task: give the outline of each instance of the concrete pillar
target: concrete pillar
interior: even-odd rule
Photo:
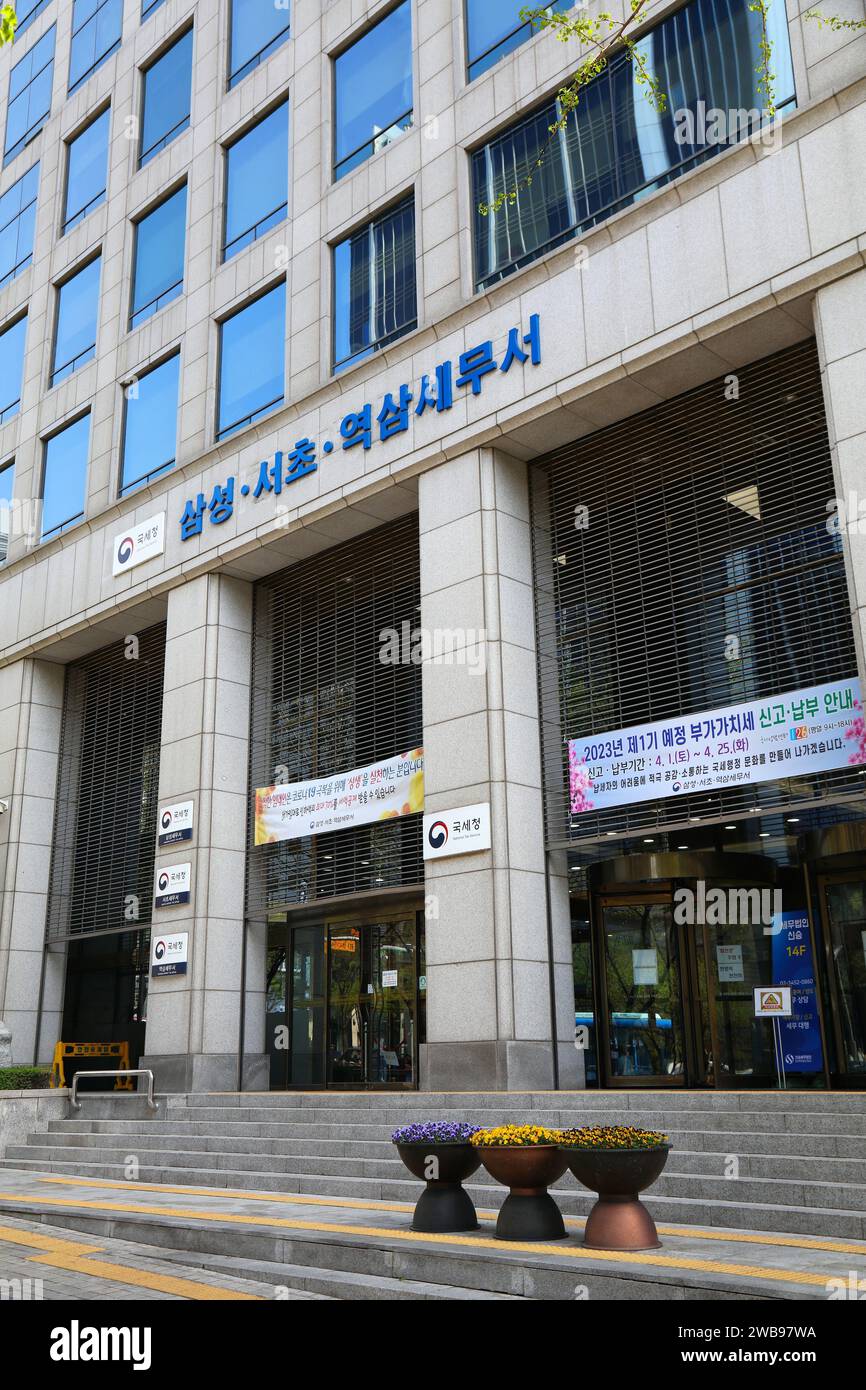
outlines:
[[[144,1065],[152,1067],[160,1090],[237,1090],[243,975],[244,911],[252,610],[252,585],[214,573],[191,581],[169,593],[160,770],[160,804],[194,801],[193,841],[157,850],[156,868],[191,862],[191,903],[154,911],[153,932],[189,932],[189,959],[187,975],[151,979]],[[266,1060],[261,1053],[262,1040],[253,1040],[260,1053],[248,1059],[246,1083],[267,1086]]]
[[[60,1033],[64,971],[62,965],[43,974],[43,959],[60,746],[65,667],[26,658],[0,670],[0,800],[7,805],[0,817],[0,1016],[11,1031],[12,1060],[16,1065],[50,1060]],[[65,950],[52,955],[52,963],[65,961]],[[43,1025],[39,1028],[40,1001]]]
[[[814,303],[814,318],[831,449],[842,533],[860,678],[866,690],[866,393],[862,387],[866,376],[866,268],[817,291]]]
[[[426,809],[443,812],[465,804],[491,802],[492,850],[427,863],[427,1043],[422,1055],[421,1086],[436,1090],[528,1090],[581,1085],[581,1072],[574,1046],[574,1008],[569,925],[563,907],[561,871],[547,881],[544,844],[531,543],[526,465],[486,448],[450,461],[419,478],[421,593],[421,624],[434,642],[450,633],[454,646],[450,661],[429,657],[422,663]]]

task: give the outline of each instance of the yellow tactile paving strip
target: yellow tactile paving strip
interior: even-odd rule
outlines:
[[[318,1206],[354,1210],[367,1210],[404,1214],[413,1212],[413,1204],[295,1194],[252,1192],[232,1189],[188,1187],[148,1183],[125,1182],[117,1180],[81,1179],[66,1176],[40,1175],[38,1182],[70,1186],[131,1191],[150,1191],[182,1196],[198,1196],[228,1200],[239,1199],[280,1204]],[[727,1243],[752,1244],[866,1256],[866,1242],[850,1243],[818,1238],[718,1229],[714,1230],[656,1224],[659,1235],[677,1238],[723,1241]],[[585,1226],[585,1219],[565,1216],[565,1225],[579,1230]],[[478,1209],[479,1217],[496,1220],[497,1211]]]
[[[145,1288],[167,1295],[198,1301],[264,1301],[260,1295],[231,1290],[218,1285],[201,1283],[183,1278],[90,1258],[103,1252],[102,1246],[90,1243],[86,1244],[40,1233],[0,1225],[0,1242],[31,1248],[42,1252],[31,1257],[33,1263],[132,1287]]]
[[[491,1237],[464,1235],[438,1235],[380,1227],[309,1221],[282,1217],[235,1213],[71,1198],[52,1197],[45,1199],[44,1206],[73,1207],[82,1210],[169,1217],[189,1222],[210,1222],[321,1234],[349,1235],[419,1245],[496,1250],[501,1256],[504,1252],[503,1243]],[[779,1269],[722,1261],[699,1260],[650,1252],[626,1253],[591,1250],[581,1246],[565,1246],[537,1243],[507,1242],[508,1252],[562,1257],[579,1263],[600,1261],[621,1267],[632,1266],[728,1275],[742,1279],[761,1280],[827,1289],[828,1272]],[[33,1204],[33,1197],[0,1192],[0,1200]]]

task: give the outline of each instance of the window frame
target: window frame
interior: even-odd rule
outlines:
[[[162,152],[191,126],[193,87],[193,78],[195,63],[195,23],[188,23],[185,27],[171,37],[140,69],[140,137],[138,143],[137,171],[141,169]],[[147,84],[149,75],[187,36],[191,37],[191,44],[189,78],[189,110],[184,118],[167,132],[152,146],[145,150],[143,146],[145,135],[145,117],[147,97]]]
[[[117,498],[126,497],[138,489],[148,485],[176,467],[179,423],[182,361],[181,343],[172,348],[157,361],[149,364],[146,370],[133,374],[132,380],[142,381],[177,358],[178,370],[178,388],[175,409],[175,447],[172,459],[147,473],[128,482],[124,483],[125,458],[130,400],[127,394],[125,385],[121,384],[124,397],[119,455],[119,469],[117,491]]]
[[[40,524],[40,534],[38,544],[46,544],[64,534],[70,529],[87,518],[87,484],[91,459],[93,430],[92,403],[72,418],[67,420],[47,434],[39,437],[42,457],[41,462],[39,501],[42,505],[42,514]],[[85,462],[82,510],[65,519],[46,534],[42,528],[44,517],[45,485],[48,474],[48,450],[51,443],[84,419],[89,419],[87,453]]]
[[[20,324],[25,324],[20,378],[18,384],[18,394],[16,399],[5,406],[2,405],[2,397],[0,397],[0,427],[20,413],[21,393],[23,387],[26,356],[27,338],[27,329],[29,317],[29,303],[0,328],[0,340]]]
[[[102,263],[102,250],[101,245],[94,253],[78,264],[60,281],[55,283],[54,327],[48,389],[52,389],[73,376],[79,369],[95,359],[98,337],[103,268]],[[98,262],[100,266],[94,317],[94,342],[74,357],[58,366],[56,360],[59,338],[61,305],[63,290],[73,282],[79,275],[83,274]]]
[[[217,361],[214,442],[221,443],[285,405],[287,388],[286,367],[286,340],[288,320],[288,283],[284,274],[282,277],[250,297],[217,320],[218,347],[216,357]],[[283,388],[281,396],[252,413],[220,429],[223,375],[223,366],[225,358],[224,343],[225,325],[281,287],[284,292],[283,348],[282,370]]]
[[[409,190],[392,200],[329,244],[332,298],[331,313],[331,376],[336,377],[367,360],[390,345],[417,330],[420,324],[418,285],[418,228],[416,191],[414,181]],[[415,251],[415,315],[413,321],[378,340],[363,351],[341,360],[337,360],[337,284],[336,253],[338,248],[364,230],[371,231],[374,225],[395,214],[410,203],[413,209],[413,236]]]
[[[469,10],[474,0],[465,0],[463,7],[464,39],[466,60],[465,69],[467,85],[474,82],[491,70],[501,62],[543,31],[539,29],[535,29],[531,20],[518,22],[513,29],[496,43],[475,58],[470,57],[470,19]],[[524,29],[528,31],[525,36],[479,71],[473,72],[474,68],[501,49]],[[565,12],[575,6],[576,0],[568,0],[559,12]]]
[[[417,95],[415,83],[415,42],[416,23],[411,0],[397,0],[384,13],[380,13],[359,32],[330,55],[331,83],[332,146],[331,179],[336,183],[364,165],[369,159],[382,152],[409,130],[413,129]],[[404,6],[408,8],[410,27],[410,83],[412,91],[412,106],[377,135],[372,136],[354,150],[339,159],[337,146],[338,136],[338,114],[337,110],[338,90],[337,63],[351,50],[370,36],[383,23]],[[387,144],[376,147],[376,142],[396,128],[400,130]],[[360,160],[359,156],[369,148],[369,152]]]
[[[97,57],[92,65],[73,82],[72,76],[73,47],[76,38],[90,22],[95,21],[100,12],[112,0],[97,0],[97,7],[77,29],[72,28],[70,38],[69,65],[67,80],[67,98],[82,87],[99,68],[105,62],[118,51],[122,45],[124,12],[122,0],[120,4],[120,35],[104,53]],[[74,27],[77,0],[73,0],[72,23]]]
[[[4,168],[9,164],[35,140],[50,118],[53,104],[53,90],[57,49],[57,25],[56,20],[31,46],[10,69],[7,90],[6,124],[4,137],[3,164]],[[32,85],[35,80],[50,67],[51,71],[51,84],[48,109],[39,116],[35,125],[29,127],[12,148],[7,147],[9,132],[9,118],[13,100],[18,100]],[[29,78],[26,86],[13,99],[11,95],[12,79],[17,68],[33,55],[38,46],[51,35],[51,59]]]
[[[289,220],[289,199],[291,195],[291,125],[292,115],[289,90],[268,109],[257,115],[254,120],[230,138],[222,147],[224,204],[221,228],[220,264],[224,264],[247,249],[276,227]],[[284,105],[286,109],[287,137],[286,164],[287,198],[285,202],[243,232],[230,243],[226,241],[228,231],[230,174],[229,161],[231,151],[250,135],[265,121],[276,114]],[[229,248],[253,232],[252,238],[236,250],[230,252]],[[272,221],[279,212],[284,212],[284,216]]]
[[[185,174],[182,180],[132,220],[133,230],[129,310],[127,332],[134,332],[163,309],[182,296],[186,282],[189,204],[189,187],[188,178]],[[182,279],[139,308],[135,308],[139,240],[143,224],[182,191],[186,194],[184,203]],[[146,310],[151,310],[145,317],[141,317]]]
[[[156,12],[164,2],[164,0],[141,0],[141,6],[139,16],[139,23],[143,24],[152,14]]]
[[[27,178],[36,170],[36,189],[33,199],[25,205],[20,207],[14,218],[10,218],[0,229],[2,231],[11,226],[13,222],[18,221],[33,205],[38,205],[40,181],[39,175],[40,163],[38,159],[21,177],[11,184],[4,194],[0,196],[0,204]],[[18,262],[4,275],[0,275],[0,291],[9,284],[32,263],[33,253],[33,245],[35,241],[35,213],[34,215],[34,235],[30,250],[25,258]]]
[[[107,200],[108,178],[110,163],[111,135],[111,104],[110,100],[94,113],[89,114],[84,124],[77,128],[75,132],[65,139],[65,165],[63,189],[61,203],[61,216],[60,239],[64,236]],[[105,187],[102,192],[67,219],[66,215],[70,186],[70,164],[72,148],[78,139],[84,136],[99,120],[108,115],[105,168]]]
[[[15,32],[16,39],[21,36],[47,7],[51,2],[51,0],[37,0],[33,8],[24,19],[19,19]]]
[[[226,90],[231,91],[260,66],[280,47],[292,38],[292,13],[291,2],[287,8],[288,22],[284,29],[260,49],[237,70],[232,71],[233,55],[233,37],[236,0],[230,0],[228,11],[227,54],[228,61],[227,66]]]

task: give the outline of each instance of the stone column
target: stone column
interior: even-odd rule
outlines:
[[[860,678],[866,690],[866,393],[863,388],[866,377],[866,270],[860,270],[817,291],[813,305],[824,398],[832,455],[841,530],[845,544],[845,559]]]
[[[545,863],[530,522],[526,464],[484,448],[447,462],[419,478],[422,626],[434,648],[423,664],[426,809],[444,812],[464,804],[491,803],[492,850],[427,863],[427,1043],[422,1055],[421,1086],[435,1090],[528,1090],[581,1085],[581,1074],[574,1046],[574,1005],[568,918],[562,910],[562,875],[548,882]],[[435,657],[435,644],[453,648],[450,659]]]
[[[65,667],[47,662],[27,658],[0,669],[0,799],[7,808],[0,813],[0,1015],[11,1032],[11,1060],[17,1065],[50,1060],[60,1033],[65,957],[65,949],[52,953],[43,978],[43,962],[64,691]]]
[[[156,868],[191,862],[191,902],[181,906],[154,910],[153,933],[189,932],[189,959],[187,975],[151,979],[144,1065],[153,1068],[159,1090],[237,1090],[243,980],[245,861],[249,735],[252,585],[214,573],[193,580],[169,592],[160,769],[160,804],[194,801],[193,841],[157,850]],[[268,1086],[262,1039],[245,1040],[259,1051],[247,1058],[244,1084]]]

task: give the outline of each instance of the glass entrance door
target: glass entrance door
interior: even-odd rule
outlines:
[[[684,976],[687,972],[682,931],[674,922],[671,899],[655,898],[636,899],[603,898],[600,903],[603,944],[601,958],[604,995],[602,1047],[608,1084],[616,1086],[653,1085],[685,1085],[687,1078],[687,1045],[684,1008]]]
[[[415,913],[398,917],[365,921],[349,919],[327,924],[329,978],[328,999],[328,1083],[335,1086],[369,1087],[386,1086],[412,1087],[417,1084],[419,977]]]
[[[866,1078],[866,873],[858,872],[821,878],[820,889],[829,963],[830,988],[834,998],[834,1026],[836,1037],[837,1070],[852,1081],[863,1082]]]
[[[424,956],[423,912],[413,906],[398,913],[349,915],[295,925],[282,921],[269,924],[266,963],[266,1046],[270,1062],[271,1089],[335,1087],[354,1088],[412,1088],[418,1085],[418,1049],[424,1038],[426,984]]]

